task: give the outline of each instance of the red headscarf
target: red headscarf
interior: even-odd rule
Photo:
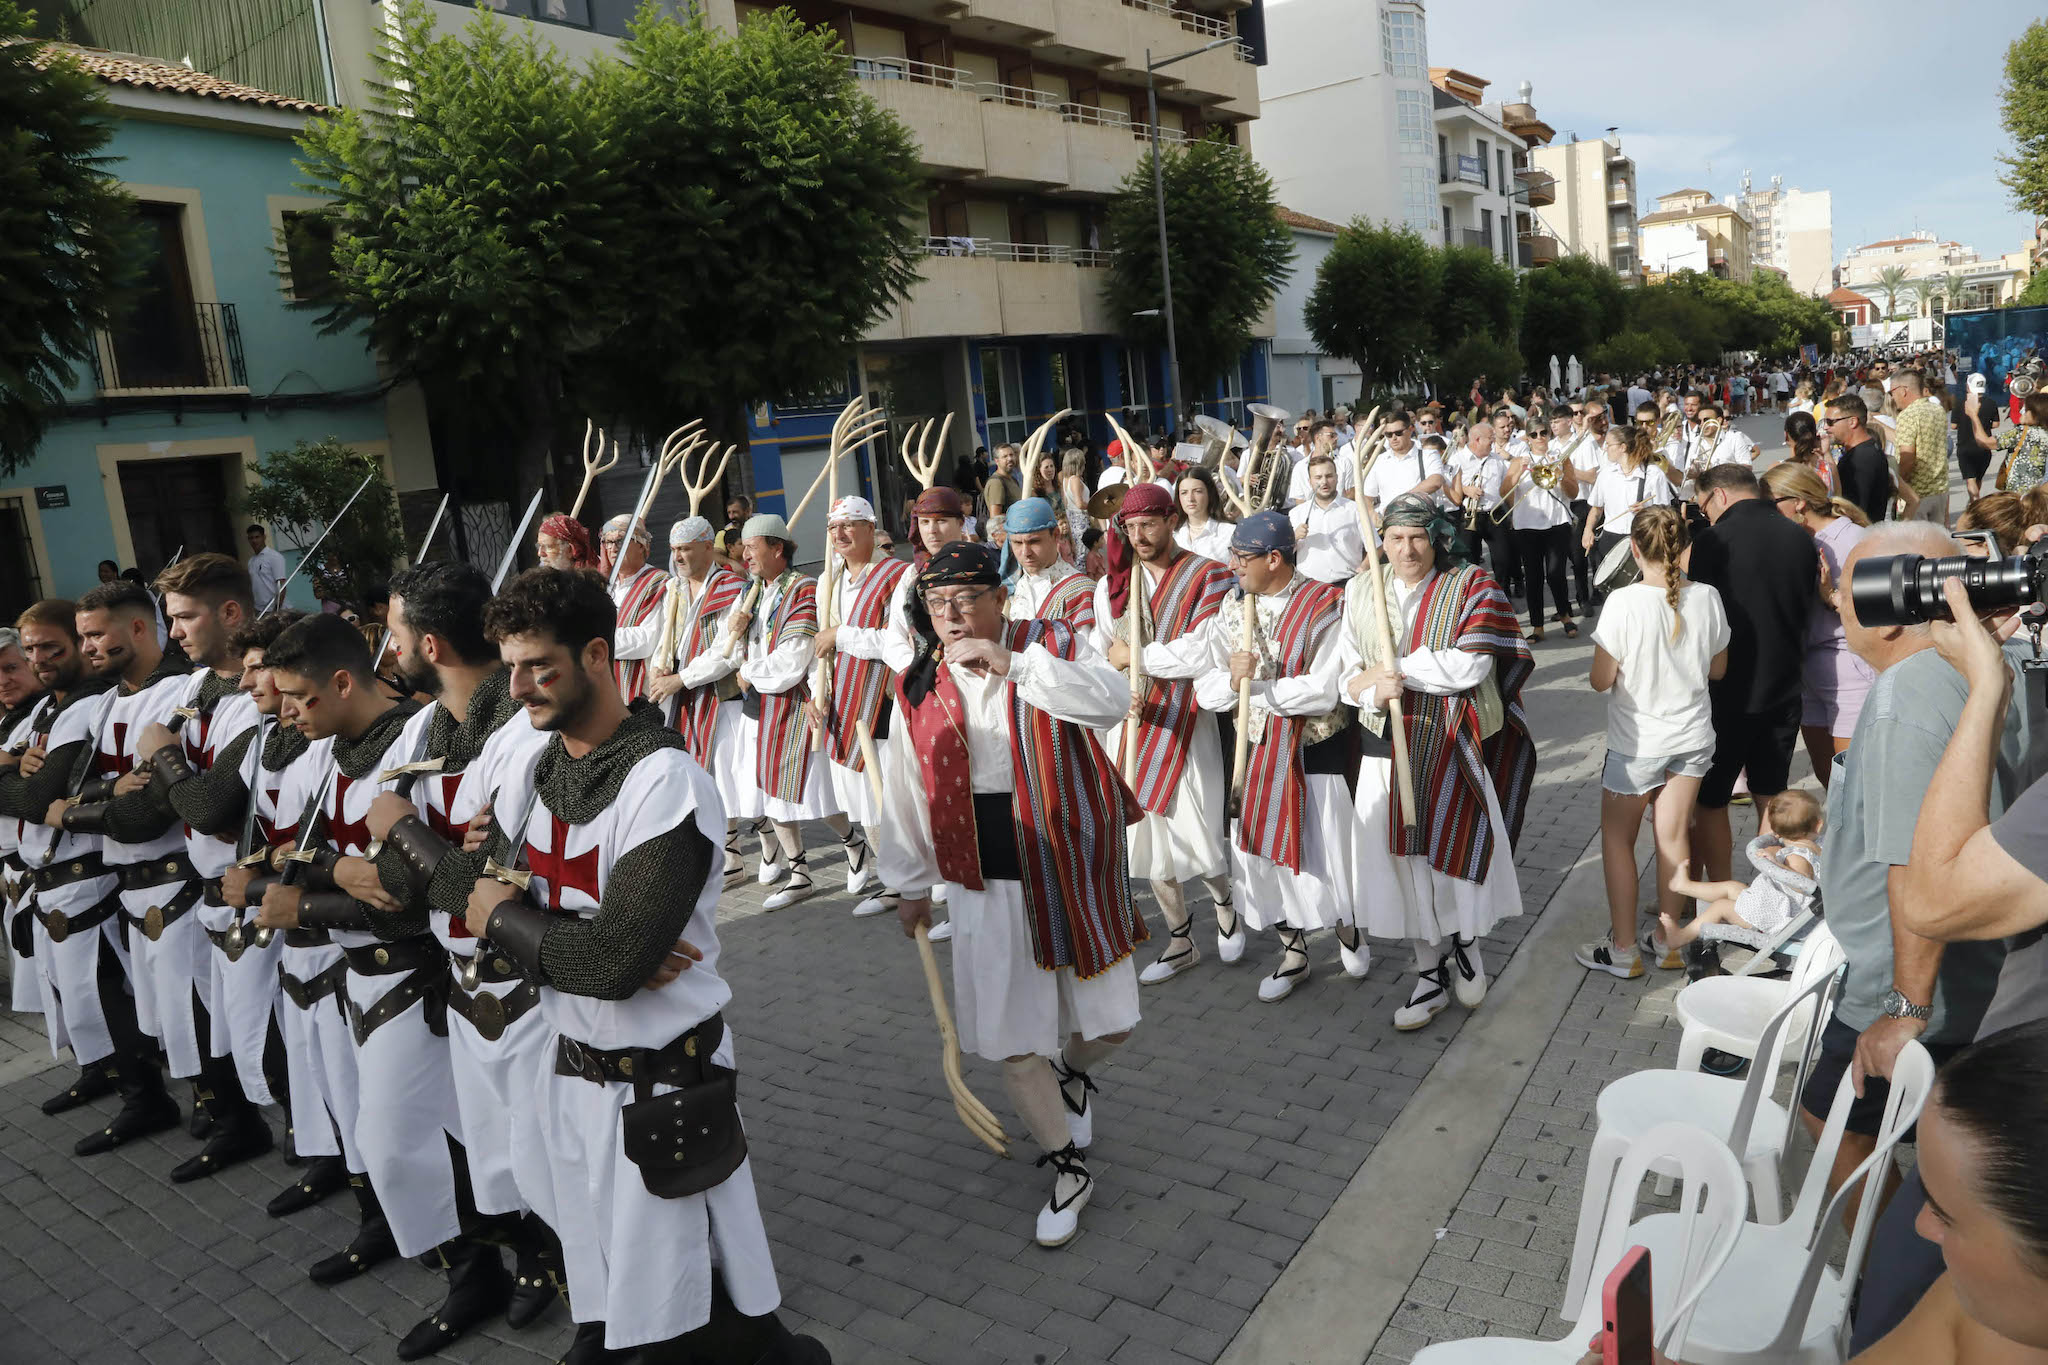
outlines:
[[[548,515],[541,523],[538,533],[568,543],[572,548],[573,565],[578,568],[589,567],[595,562],[591,552],[589,531],[582,522],[565,514],[556,513]]]
[[[1133,515],[1170,516],[1174,507],[1172,495],[1155,483],[1150,481],[1130,486],[1112,521],[1112,534],[1105,538],[1108,569],[1107,577],[1109,604],[1113,615],[1121,616],[1126,610],[1135,555],[1124,531],[1124,519]]]

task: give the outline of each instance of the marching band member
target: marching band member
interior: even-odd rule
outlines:
[[[1241,893],[1243,920],[1254,929],[1276,928],[1283,950],[1273,972],[1260,982],[1259,999],[1271,1003],[1285,999],[1311,973],[1305,938],[1310,931],[1331,927],[1337,934],[1344,971],[1355,979],[1365,977],[1371,958],[1354,925],[1352,860],[1352,785],[1357,769],[1357,739],[1338,692],[1342,589],[1310,579],[1295,568],[1293,528],[1282,514],[1266,509],[1239,522],[1231,543],[1232,566],[1241,590],[1210,619],[1204,632],[1209,664],[1196,680],[1195,698],[1206,711],[1234,710],[1242,681],[1251,679],[1251,715],[1239,719],[1253,737],[1233,847],[1233,879]],[[1242,640],[1244,595],[1255,602],[1254,646],[1247,650]],[[1224,943],[1218,953],[1230,962],[1242,951]]]
[[[921,643],[916,660],[897,682],[898,723],[888,745],[880,859],[885,883],[908,888],[946,882],[956,930],[953,946],[955,1010],[961,1048],[1002,1064],[1007,1091],[1054,1174],[1053,1194],[1035,1224],[1038,1244],[1057,1247],[1072,1239],[1093,1184],[1083,1151],[1092,1141],[1091,1077],[1140,1019],[1132,952],[1148,933],[1131,902],[1123,828],[1137,813],[1094,732],[1117,722],[1129,706],[1129,684],[1062,621],[1006,622],[998,557],[990,547],[955,543],[941,549],[918,575],[912,619]],[[904,897],[898,915],[907,935],[929,920],[928,901]]]
[[[1434,429],[1438,420],[1434,412],[1413,416],[1398,408],[1380,423],[1387,442],[1367,472],[1365,483],[1358,491],[1359,499],[1375,517],[1377,508],[1406,493],[1419,492],[1442,500],[1447,493],[1452,475],[1439,454],[1422,446],[1415,428],[1426,421]],[[1340,469],[1354,460],[1350,445],[1339,452]]]
[[[1410,498],[1390,505],[1383,520],[1385,608],[1397,658],[1382,657],[1370,574],[1358,577],[1347,591],[1341,648],[1344,697],[1363,714],[1368,740],[1357,788],[1357,895],[1367,930],[1378,937],[1409,939],[1416,954],[1417,983],[1393,1019],[1397,1030],[1419,1029],[1446,1006],[1448,993],[1469,1009],[1483,1001],[1487,982],[1477,944],[1499,920],[1520,914],[1520,896],[1512,855],[1534,774],[1535,753],[1521,709],[1521,689],[1534,665],[1507,598],[1491,575],[1475,566],[1437,566],[1437,539],[1448,546],[1451,528],[1433,504]],[[1391,742],[1385,738],[1388,700],[1399,695],[1404,709],[1406,743],[1417,804],[1410,835],[1394,805]]]
[[[1554,448],[1552,428],[1570,426],[1569,414],[1554,413],[1548,425],[1532,418],[1521,453],[1510,461],[1503,480],[1512,504],[1509,511],[1518,562],[1523,566],[1530,620],[1530,640],[1544,639],[1544,589],[1546,582],[1565,635],[1575,639],[1578,633],[1566,587],[1567,544],[1571,535],[1571,502],[1579,493],[1577,473],[1560,448]]]
[[[1113,520],[1115,529],[1127,538],[1135,561],[1116,569],[1095,588],[1097,646],[1118,669],[1129,669],[1128,614],[1133,592],[1147,592],[1147,634],[1141,657],[1147,690],[1136,712],[1137,731],[1127,742],[1122,734],[1130,715],[1109,736],[1105,748],[1115,757],[1129,741],[1139,746],[1134,794],[1144,815],[1127,833],[1132,876],[1147,878],[1169,928],[1167,950],[1138,977],[1142,984],[1161,984],[1200,961],[1186,904],[1187,885],[1199,880],[1209,893],[1216,913],[1219,952],[1228,963],[1241,957],[1245,939],[1233,907],[1223,811],[1229,778],[1224,770],[1218,722],[1196,704],[1193,680],[1210,666],[1206,631],[1234,581],[1225,565],[1182,550],[1177,546],[1171,501],[1152,484],[1132,489]]]
[[[1297,568],[1308,577],[1339,586],[1356,572],[1365,552],[1356,504],[1339,495],[1338,465],[1333,455],[1324,450],[1319,439],[1317,451],[1303,465],[1310,493],[1289,512],[1297,549]]]
[[[651,540],[644,521],[634,520],[630,514],[618,514],[606,522],[601,534],[599,571],[610,576],[616,560],[624,561],[612,590],[619,612],[619,648],[613,659],[621,695],[630,703],[645,695],[648,659],[660,633],[663,601],[671,583],[669,575],[646,561]]]
[[[741,719],[739,684],[729,675],[699,686],[685,686],[680,671],[721,642],[716,625],[746,591],[747,577],[728,568],[716,556],[713,530],[707,519],[695,515],[672,524],[669,535],[673,581],[665,600],[662,633],[652,657],[648,698],[663,707],[670,724],[681,734],[692,757],[714,777],[727,818],[724,871],[725,885],[732,885],[745,871],[739,848],[741,791],[752,782],[748,771],[751,758],[736,742]]]

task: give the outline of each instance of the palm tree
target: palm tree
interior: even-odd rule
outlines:
[[[1932,317],[1934,301],[1940,296],[1943,286],[1942,282],[1933,277],[1919,277],[1907,281],[1901,291],[1915,307],[1915,316]]]
[[[1903,292],[1909,273],[1903,266],[1889,266],[1879,271],[1874,282],[1885,297],[1885,320],[1890,321],[1895,314],[1898,296]]]
[[[1943,312],[1957,311],[1962,305],[1967,287],[1961,274],[1957,272],[1950,272],[1941,280],[1941,288],[1943,299]]]

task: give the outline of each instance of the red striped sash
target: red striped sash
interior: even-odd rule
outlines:
[[[843,651],[834,650],[828,748],[833,762],[857,772],[865,771],[865,760],[858,746],[857,722],[865,722],[872,731],[878,724],[891,671],[879,660],[856,658]],[[858,629],[885,630],[891,598],[911,566],[889,557],[871,563],[860,581],[850,608],[843,609],[842,624]]]
[[[681,631],[675,659],[677,670],[718,641],[717,625],[738,599],[746,585],[745,577],[715,563],[706,577],[702,593],[692,608],[687,630]],[[708,771],[718,705],[718,685],[714,683],[678,692],[675,729],[682,735],[687,752]]]
[[[804,719],[804,706],[810,694],[807,678],[783,693],[760,693],[759,736],[756,779],[759,789],[769,797],[791,803],[800,803],[807,779],[811,752],[810,731]],[[783,574],[780,600],[765,634],[768,653],[789,640],[814,637],[819,629],[816,580],[790,572]]]
[[[634,576],[620,600],[617,613],[617,624],[621,627],[639,626],[645,623],[663,603],[670,579],[668,574],[650,565],[644,565]],[[629,704],[645,695],[647,664],[646,659],[614,661],[615,678],[621,695]]]
[[[1097,627],[1094,605],[1094,581],[1077,572],[1063,579],[1051,588],[1033,619],[1043,621],[1062,621],[1078,631],[1091,631]]]
[[[1236,846],[1299,872],[1306,805],[1306,778],[1301,766],[1301,740],[1307,717],[1271,715],[1249,758]],[[1276,624],[1272,646],[1278,677],[1296,677],[1308,671],[1322,642],[1341,621],[1342,589],[1310,579],[1296,571],[1296,588]]]
[[[1149,678],[1139,717],[1136,797],[1145,810],[1164,815],[1169,811],[1188,761],[1189,743],[1199,715],[1193,681]],[[1151,641],[1166,643],[1201,629],[1216,614],[1235,577],[1220,563],[1186,552],[1178,554],[1153,591],[1149,602]]]

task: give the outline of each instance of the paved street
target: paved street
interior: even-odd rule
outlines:
[[[1388,1020],[1409,989],[1406,947],[1382,944],[1365,982],[1344,978],[1329,940],[1314,943],[1316,979],[1277,1007],[1254,996],[1274,947],[1261,940],[1235,969],[1214,961],[1145,995],[1146,1021],[1102,1079],[1094,1163],[1099,1185],[1074,1244],[1045,1252],[1029,1236],[1048,1183],[1028,1159],[1000,1161],[969,1140],[951,1112],[916,954],[886,919],[855,922],[837,893],[770,915],[752,884],[726,898],[721,926],[755,1172],[790,1315],[846,1362],[1160,1363],[1290,1359],[1404,1361],[1426,1340],[1487,1330],[1552,1334],[1594,1094],[1609,1076],[1668,1059],[1674,973],[1630,983],[1583,975],[1567,954],[1604,921],[1594,836],[1604,705],[1584,684],[1589,645],[1551,630],[1526,700],[1541,749],[1538,782],[1517,860],[1528,912],[1487,942],[1489,970],[1507,976],[1475,1014],[1454,1008],[1418,1034],[1395,1034]],[[62,1079],[31,1020],[0,1014],[0,1357],[11,1363],[390,1360],[392,1338],[431,1308],[441,1281],[403,1262],[331,1291],[310,1285],[303,1267],[347,1237],[346,1198],[280,1222],[261,1211],[287,1170],[273,1158],[185,1188],[162,1178],[194,1145],[182,1133],[82,1163],[68,1147],[104,1119],[100,1107],[49,1120],[34,1107]],[[532,1331],[475,1336],[448,1354],[466,1360],[551,1361],[568,1340],[567,1314],[558,1307]],[[995,1068],[969,1060],[969,1081],[1016,1132]],[[814,862],[824,886],[839,876],[836,853]]]

